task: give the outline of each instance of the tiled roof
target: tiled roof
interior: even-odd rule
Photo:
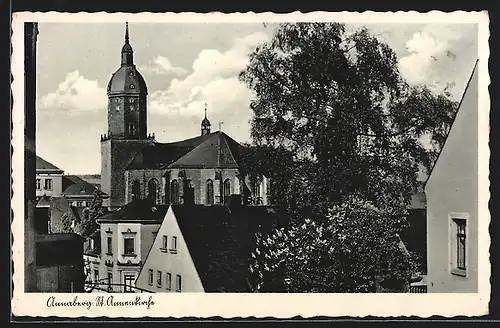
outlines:
[[[114,211],[108,213],[102,216],[98,221],[101,222],[142,222],[161,223],[168,209],[168,205],[153,205],[151,201],[147,199],[145,200],[140,199],[133,201]]]
[[[36,156],[36,170],[39,171],[48,171],[56,173],[61,173],[64,171],[54,165],[43,159],[37,155]]]
[[[213,168],[217,167],[226,168],[238,168],[241,162],[240,160],[241,146],[233,139],[223,132],[218,131],[207,135],[192,138],[172,143],[156,143],[151,146],[145,147],[138,151],[127,167],[127,169],[142,169],[147,168],[156,169],[179,168],[203,168],[208,167]]]
[[[204,288],[205,292],[250,292],[248,281],[250,275],[248,258],[255,247],[255,233],[260,232],[264,233],[271,232],[274,227],[284,223],[283,217],[270,207],[251,207],[235,206],[230,209],[224,206],[186,205],[173,205],[172,208]]]
[[[63,178],[63,188],[64,190],[62,194],[68,196],[92,196],[95,191],[98,190],[95,186],[89,183],[78,176],[74,175],[64,175]],[[103,197],[105,194],[99,191]]]
[[[145,147],[138,151],[137,152],[131,162],[128,164],[127,169],[137,169],[150,168],[163,169],[196,147],[211,136],[207,135],[205,136],[200,136],[176,142],[168,143],[155,143],[154,145]]]
[[[196,147],[173,163],[168,166],[168,168],[214,168],[218,167],[223,168],[239,168],[241,163],[240,159],[242,147],[233,139],[223,132],[218,131],[209,135],[210,137],[205,140]]]

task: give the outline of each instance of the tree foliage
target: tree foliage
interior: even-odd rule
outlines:
[[[357,292],[374,292],[384,289],[392,291],[402,291],[416,269],[417,265],[412,256],[403,245],[397,233],[399,217],[389,217],[371,204],[357,199],[352,199],[337,208],[332,210],[325,220],[321,222],[306,219],[302,225],[293,226],[288,229],[277,230],[271,235],[265,236],[259,235],[256,251],[252,252],[250,269],[255,275],[254,287],[258,292],[324,292],[334,293]]]
[[[72,225],[72,218],[70,214],[68,213],[64,213],[61,218],[62,224],[62,229],[61,233],[71,233],[73,232]]]
[[[296,189],[313,191],[313,206],[324,215],[327,209],[324,205],[332,202],[341,203],[343,196],[357,193],[378,204],[384,205],[388,199],[407,202],[417,187],[416,176],[420,166],[430,168],[443,142],[457,106],[444,95],[434,95],[425,86],[409,86],[399,74],[397,57],[391,48],[364,29],[348,34],[343,24],[325,23],[281,24],[270,42],[260,45],[250,56],[250,63],[239,77],[256,94],[250,105],[254,113],[251,134],[256,146],[283,147],[294,154],[293,178]],[[426,144],[421,140],[425,135],[432,141]],[[399,195],[392,195],[392,190],[398,190]],[[401,193],[402,189],[409,191]]]
[[[93,193],[93,198],[90,207],[84,210],[82,214],[82,218],[79,225],[79,230],[82,236],[86,238],[90,237],[99,227],[97,220],[103,215],[105,211],[102,205],[103,204],[103,200],[99,191],[97,190]]]
[[[292,291],[373,291],[376,277],[383,277],[390,270],[390,276],[398,281],[409,279],[409,272],[414,269],[412,257],[401,251],[398,232],[406,225],[407,205],[419,187],[418,172],[423,169],[429,172],[443,144],[455,114],[457,104],[449,99],[447,94],[435,94],[426,86],[409,85],[399,72],[397,58],[393,50],[364,28],[349,33],[341,23],[287,23],[279,26],[272,39],[256,48],[250,55],[250,62],[239,78],[255,93],[250,105],[253,112],[251,135],[253,140],[246,162],[256,164],[255,169],[275,177],[275,188],[279,193],[279,202],[287,208],[292,217],[292,225],[289,232],[277,232],[274,237],[262,237],[259,253],[254,253],[256,284],[264,288]],[[325,222],[316,218],[328,218]],[[289,284],[280,286],[286,280]]]

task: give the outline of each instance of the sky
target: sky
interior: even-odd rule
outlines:
[[[133,48],[136,67],[145,79],[148,87],[148,133],[155,133],[157,142],[170,142],[199,135],[206,102],[208,117],[212,124],[212,131],[219,130],[219,121],[223,131],[239,142],[250,141],[250,120],[253,114],[248,106],[253,93],[238,80],[238,74],[248,65],[248,54],[260,43],[271,39],[277,25],[257,23],[150,23],[129,23],[130,41]],[[100,135],[107,132],[107,104],[106,87],[111,76],[120,67],[120,54],[124,39],[125,23],[39,23],[37,63],[37,112],[36,145],[38,155],[64,170],[66,174],[87,174],[100,173]],[[452,98],[459,101],[478,55],[478,32],[476,24],[380,24],[347,24],[347,30],[353,30],[365,26],[395,51],[401,73],[411,84],[426,84],[438,92],[451,83]]]

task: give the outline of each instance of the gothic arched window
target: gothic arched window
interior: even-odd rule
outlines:
[[[159,203],[159,184],[157,180],[155,179],[151,179],[148,183],[148,198],[154,201],[155,205]]]
[[[230,198],[228,197],[232,194],[231,185],[231,181],[228,179],[227,178],[224,182],[223,187],[223,191],[224,199]]]
[[[131,136],[135,136],[136,132],[136,128],[135,124],[131,123],[129,125],[129,135]]]
[[[140,199],[141,197],[141,191],[140,182],[137,180],[135,180],[132,185],[132,199]]]
[[[214,204],[214,187],[213,182],[210,178],[206,183],[206,204],[210,205]]]
[[[253,189],[254,203],[255,205],[259,205],[262,203],[261,194],[261,188],[262,182],[260,181],[256,181],[254,185],[254,191]]]
[[[179,199],[179,188],[178,181],[173,179],[170,185],[170,200],[171,204],[177,204]]]

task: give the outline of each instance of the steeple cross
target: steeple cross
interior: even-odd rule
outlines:
[[[223,121],[219,121],[219,130],[220,132],[222,128],[222,124],[225,123]]]

